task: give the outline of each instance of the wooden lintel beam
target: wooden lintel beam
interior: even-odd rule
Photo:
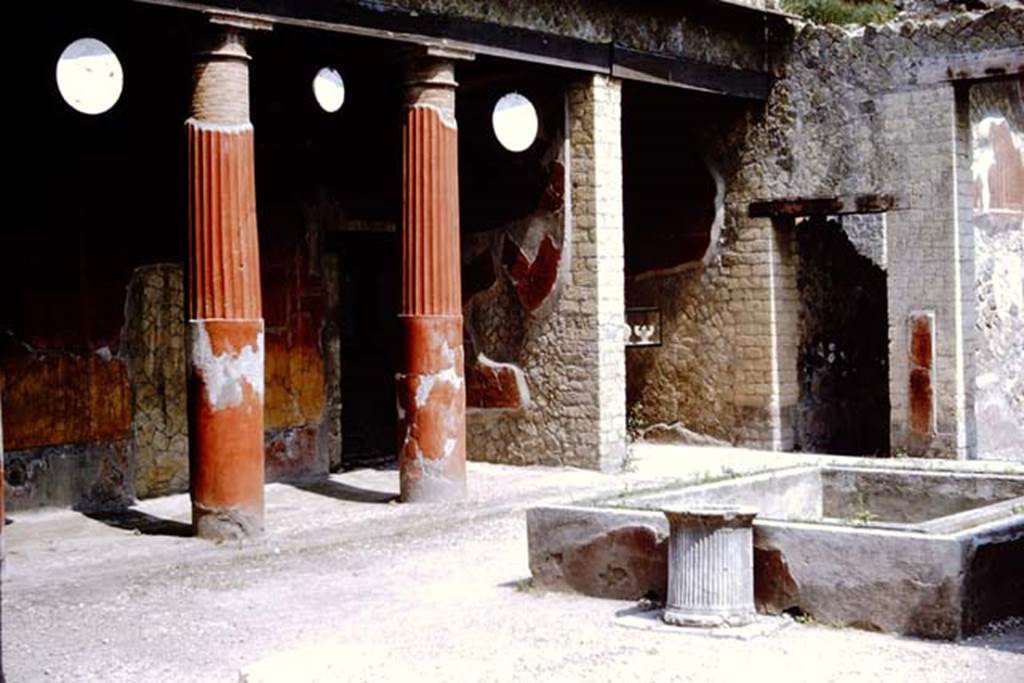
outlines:
[[[917,68],[917,83],[922,84],[937,83],[950,81],[981,80],[1024,76],[1024,48],[1006,48],[981,51],[976,53],[965,53],[923,62]]]
[[[896,208],[896,200],[892,194],[858,194],[819,198],[793,198],[774,200],[754,201],[749,206],[748,215],[753,218],[774,218],[808,216],[877,213],[888,211]]]
[[[747,99],[766,101],[772,78],[767,72],[741,69],[668,55],[660,55],[517,27],[467,19],[406,11],[372,3],[356,4],[307,0],[132,0],[138,2],[203,12],[228,10],[240,17],[284,25],[290,25],[441,48],[584,71],[602,73],[629,80],[635,80]]]
[[[648,53],[618,46],[612,48],[612,60],[611,75],[628,80],[638,80],[676,87],[714,93],[746,99],[767,100],[772,79],[768,73],[724,66],[678,57]]]

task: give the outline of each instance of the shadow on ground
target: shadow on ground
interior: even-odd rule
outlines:
[[[347,502],[366,503],[390,503],[398,500],[398,496],[393,493],[356,487],[329,479],[319,480],[319,481],[299,483],[290,483],[286,485],[303,491]]]
[[[128,509],[122,511],[110,512],[83,513],[86,517],[114,528],[132,531],[142,535],[188,537],[193,535],[191,524],[161,518],[133,509]]]
[[[960,646],[993,650],[997,650],[1024,655],[1024,618],[1011,618],[1011,624],[995,624],[988,627],[989,632],[962,641]]]

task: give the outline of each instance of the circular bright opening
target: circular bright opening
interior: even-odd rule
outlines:
[[[502,146],[506,149],[513,152],[521,152],[529,148],[536,138],[538,130],[538,118],[533,104],[525,97],[517,93],[510,93],[499,99],[494,108],[492,115],[492,122],[495,135]]]
[[[329,113],[337,112],[343,106],[345,98],[345,89],[344,82],[340,74],[336,69],[325,67],[319,70],[313,80],[313,90],[315,98],[322,109]]]
[[[56,78],[59,92],[68,105],[81,113],[93,115],[104,113],[114,106],[122,93],[123,85],[123,71],[119,60],[112,50],[102,41],[92,38],[83,38],[74,41],[65,48],[58,61],[56,69]]]

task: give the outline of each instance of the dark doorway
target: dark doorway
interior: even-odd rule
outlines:
[[[339,255],[342,425],[342,469],[392,465],[397,459],[396,441],[397,419],[394,382],[399,346],[398,314],[400,293],[399,250],[398,235],[394,232],[343,232],[332,235],[333,246]]]
[[[622,114],[622,143],[625,270],[627,277],[653,272],[670,272],[686,264],[699,263],[710,246],[719,190],[715,178],[704,158],[703,149],[693,132],[702,125],[690,111],[723,111],[719,103],[645,84],[630,83],[624,88]]]
[[[803,451],[836,454],[865,455],[889,455],[888,336],[886,273],[882,267],[862,252],[871,253],[870,245],[865,246],[862,227],[856,228],[860,252],[839,220],[813,218],[798,224],[800,316],[801,335],[798,362],[800,393],[796,422],[796,448]],[[884,240],[884,230],[879,217],[877,233],[869,238],[873,241]]]

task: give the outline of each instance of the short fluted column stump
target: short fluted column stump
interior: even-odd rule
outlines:
[[[663,620],[672,625],[708,628],[724,626],[741,626],[751,623],[755,617],[753,570],[753,520],[757,512],[752,508],[737,506],[704,506],[700,507],[662,509],[670,525],[668,565],[668,588]]]

